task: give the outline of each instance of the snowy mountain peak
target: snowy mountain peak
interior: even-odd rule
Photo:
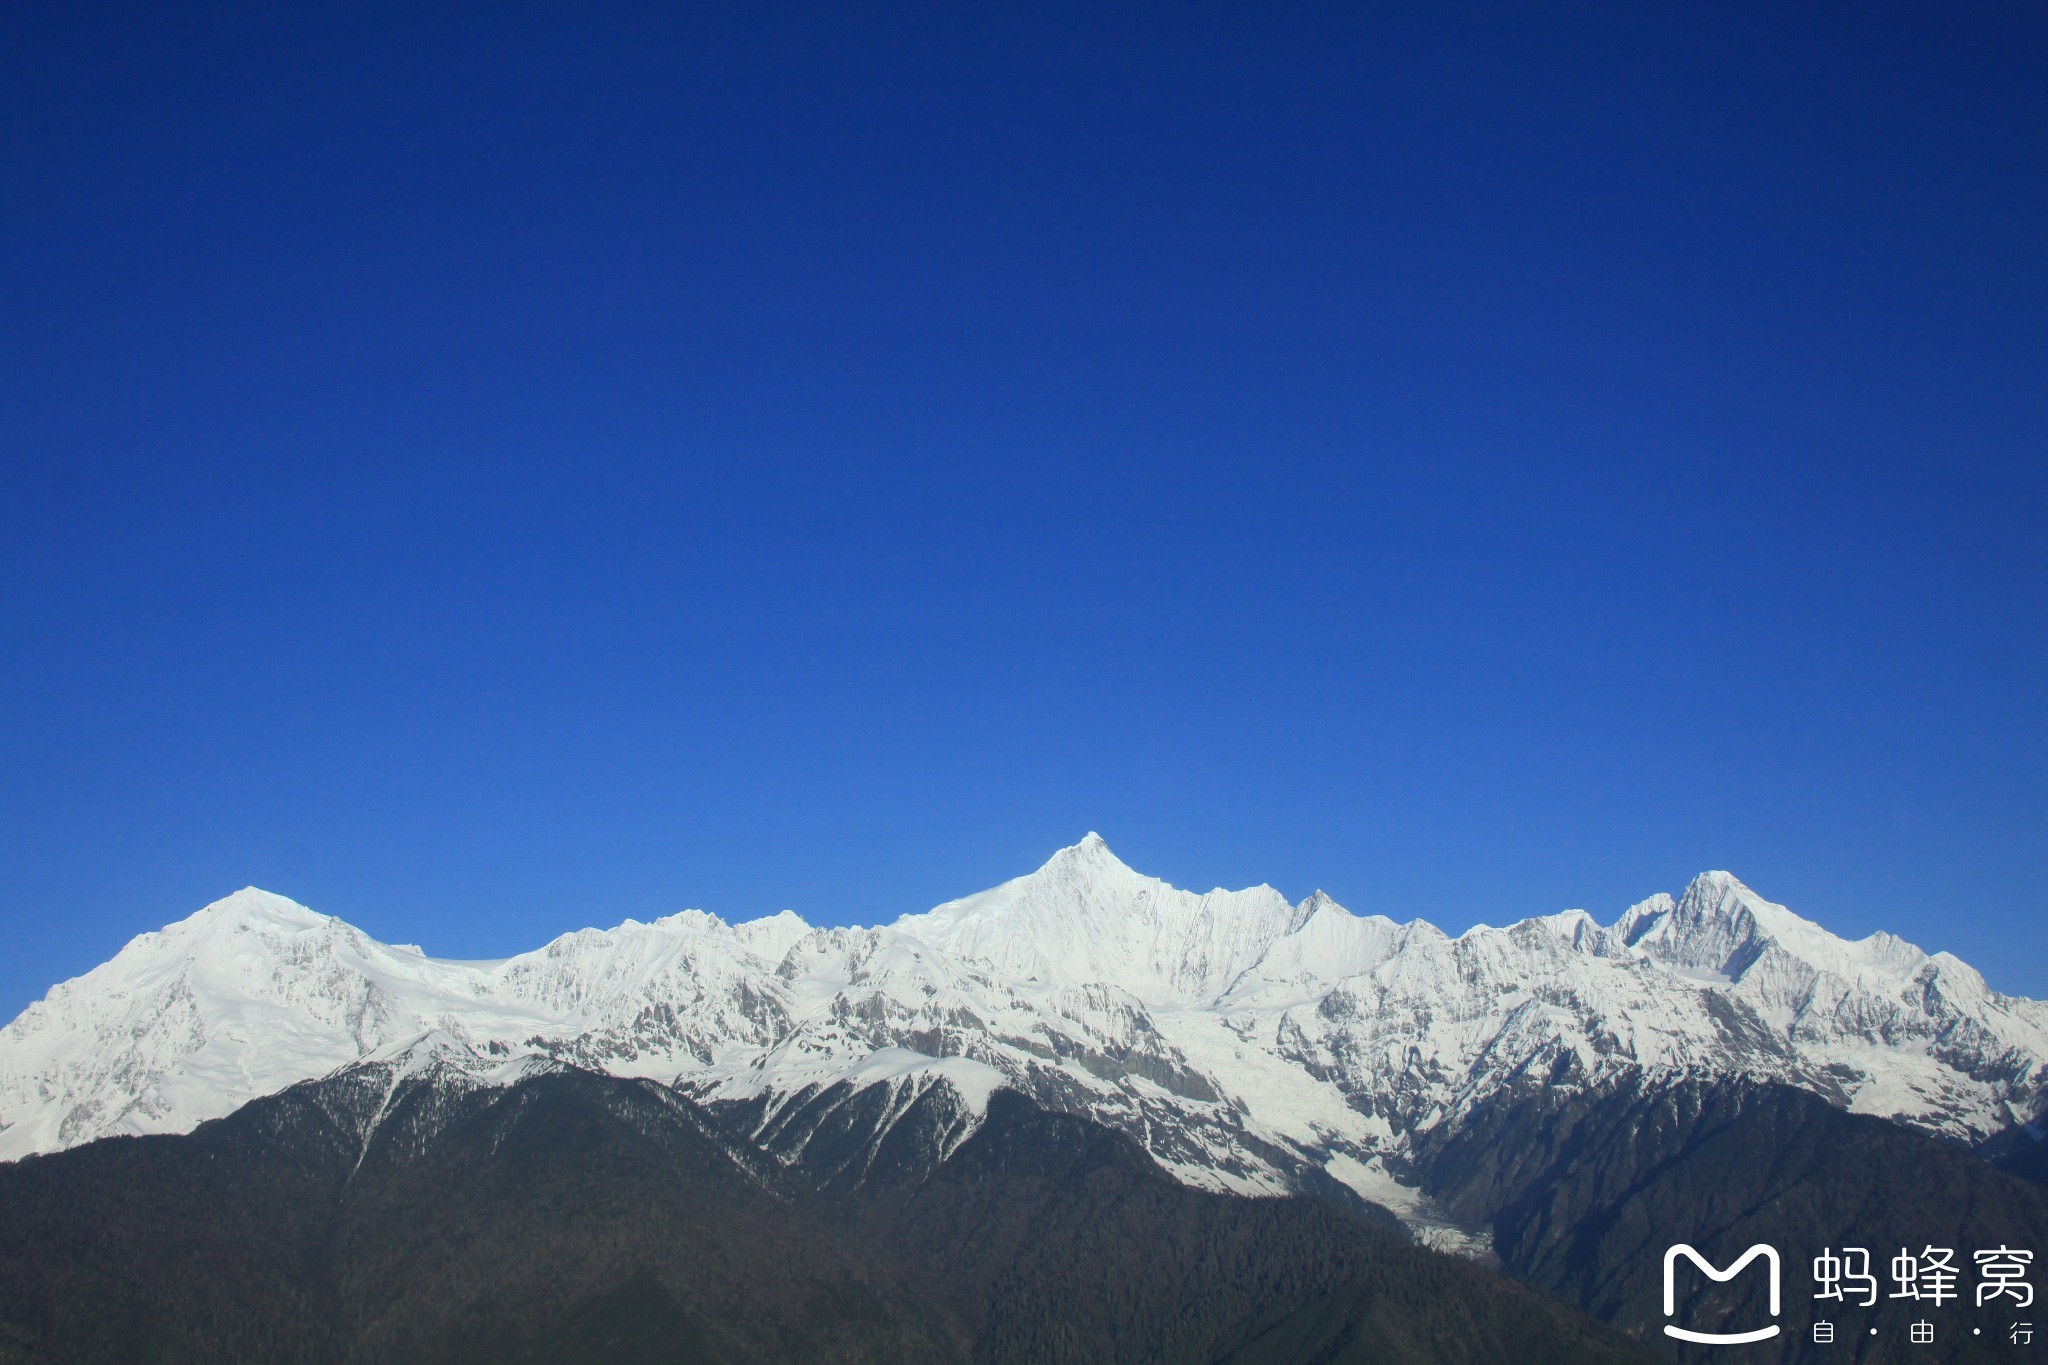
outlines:
[[[1047,882],[1110,884],[1155,881],[1138,873],[1119,858],[1100,834],[1091,831],[1079,841],[1056,851],[1036,871],[1005,885],[1034,881]]]
[[[812,927],[799,915],[785,909],[777,914],[741,923],[733,927],[733,934],[742,942],[771,961],[780,962],[796,944],[812,932]]]
[[[1036,871],[986,891],[898,920],[893,928],[955,955],[1029,982],[1069,987],[1114,983],[1150,1004],[1214,997],[1296,924],[1296,908],[1270,886],[1195,894],[1134,871],[1115,856],[1098,834],[1076,844],[1060,850]]]
[[[1918,947],[1883,932],[1858,941],[1845,940],[1786,908],[1759,895],[1728,871],[1711,871],[1696,876],[1676,902],[1652,900],[1632,909],[1614,929],[1620,939],[1653,959],[1671,966],[1729,980],[1741,979],[1759,965],[1778,961],[1780,972],[1797,963],[1800,972],[1820,972],[1851,979],[1904,978],[1928,960]]]
[[[2039,1115],[2048,1099],[2048,1005],[1992,993],[1968,966],[1883,933],[1847,942],[1719,871],[1635,904],[1608,927],[1579,909],[1448,935],[1424,921],[1355,915],[1320,890],[1294,905],[1270,886],[1194,893],[1129,868],[1093,833],[1026,875],[880,928],[815,928],[790,911],[732,925],[699,910],[572,933],[502,962],[448,962],[385,944],[283,897],[248,888],[126,946],[113,960],[53,990],[0,1031],[0,1160],[122,1133],[179,1132],[295,1083],[361,1065],[390,1087],[418,1074],[468,1085],[559,1063],[680,1085],[709,1102],[756,1105],[763,1119],[817,1102],[894,1115],[945,1081],[964,1124],[996,1084],[1123,1128],[1184,1179],[1213,1188],[1277,1193],[1329,1175],[1426,1223],[1431,1214],[1388,1174],[1492,1097],[1525,1085],[1598,1087],[1650,1076],[1744,1075],[1808,1087],[1833,1102],[1968,1142]]]
[[[1282,937],[1297,933],[1318,915],[1327,912],[1350,914],[1321,889],[1317,889],[1295,907],[1282,933]]]
[[[1694,878],[1677,901],[1653,916],[1640,916],[1631,923],[1627,942],[1657,960],[1675,967],[1732,979],[1740,976],[1762,951],[1771,918],[1764,902],[1728,872],[1705,872]]]
[[[1676,908],[1676,901],[1669,893],[1659,892],[1629,907],[1613,927],[1612,933],[1620,945],[1632,947],[1658,926]]]
[[[183,921],[168,927],[174,929],[182,925],[209,928],[225,925],[285,929],[303,929],[316,927],[329,919],[286,897],[252,886],[245,887],[204,907]]]

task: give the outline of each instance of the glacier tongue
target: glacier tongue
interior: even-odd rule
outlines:
[[[976,1123],[991,1089],[1004,1085],[1125,1129],[1184,1180],[1213,1189],[1274,1193],[1333,1178],[1396,1210],[1440,1245],[1483,1246],[1484,1231],[1451,1228],[1413,1188],[1415,1143],[1496,1096],[1533,1086],[1601,1086],[1634,1076],[1742,1075],[1800,1085],[1838,1104],[1967,1141],[2037,1117],[2048,1094],[2048,1005],[1994,993],[1967,965],[1883,934],[1848,943],[1718,871],[1632,907],[1610,926],[1573,910],[1451,936],[1428,924],[1354,915],[1320,892],[1295,905],[1270,887],[1193,894],[1132,871],[1094,834],[1026,876],[875,929],[815,929],[790,912],[734,926],[698,911],[573,933],[500,963],[434,960],[252,887],[132,942],[107,963],[54,989],[0,1032],[0,1160],[116,1134],[183,1131],[260,1096],[363,1059],[396,1069],[443,1066],[476,1084],[552,1060],[677,1083],[707,1103],[754,1107],[771,1124],[824,1096],[892,1086],[884,1120],[936,1084],[952,1088],[958,1124]]]

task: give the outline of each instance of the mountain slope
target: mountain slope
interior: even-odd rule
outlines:
[[[1269,888],[1192,894],[1130,870],[1093,834],[1021,879],[876,929],[812,929],[790,913],[735,926],[697,912],[576,932],[501,963],[447,962],[384,944],[278,897],[249,889],[129,945],[109,963],[59,987],[0,1032],[0,1159],[59,1149],[106,1134],[185,1131],[254,1098],[434,1030],[503,1062],[532,1057],[673,1084],[766,1147],[807,1143],[823,1125],[867,1153],[842,1152],[842,1177],[857,1181],[892,1126],[942,1079],[960,1102],[942,1146],[965,1141],[999,1088],[1124,1131],[1187,1184],[1241,1194],[1342,1189],[1391,1209],[1432,1244],[1484,1253],[1487,1224],[1443,1205],[1425,1183],[1427,1155],[1491,1100],[1537,1085],[1593,1096],[1645,1082],[1742,1077],[1794,1086],[1835,1105],[1971,1145],[2034,1120],[2048,1102],[2048,1005],[1994,993],[1967,965],[1883,934],[1849,943],[1757,895],[1727,873],[1704,873],[1678,896],[1651,896],[1607,926],[1576,910],[1450,936],[1428,924],[1355,916],[1320,892],[1295,905]]]
[[[1640,1083],[1594,1095],[1534,1089],[1493,1099],[1429,1156],[1430,1186],[1448,1207],[1494,1225],[1496,1250],[1510,1272],[1567,1297],[1610,1323],[1655,1342],[1663,1324],[1661,1262],[1665,1247],[1683,1240],[1723,1267],[1758,1242],[1774,1246],[1784,1258],[1783,1337],[1768,1345],[1744,1348],[1744,1359],[1892,1360],[1947,1361],[2012,1358],[2009,1325],[2033,1315],[2001,1300],[1979,1308],[1974,1301],[1972,1251],[2007,1246],[2033,1250],[2048,1247],[2048,1194],[1954,1146],[1870,1117],[1844,1113],[1802,1090],[1737,1080]],[[1816,1255],[1850,1244],[1870,1249],[1886,1296],[1888,1259],[1902,1248],[1945,1247],[1957,1252],[1961,1298],[1937,1308],[1888,1296],[1869,1309],[1854,1300],[1817,1301],[1811,1268]],[[1697,1279],[1679,1304],[1687,1319],[1707,1327],[1770,1322],[1763,1278],[1751,1274],[1722,1287]],[[1906,1324],[1923,1317],[1939,1326],[1938,1338],[1927,1346],[1906,1342]],[[1684,1359],[1711,1360],[1729,1355],[1726,1347],[1681,1347],[1659,1342]],[[1824,1350],[1813,1345],[1811,1323],[1832,1321],[1839,1340]]]
[[[1127,1138],[1081,1119],[1044,1113],[1012,1093],[991,1098],[984,1123],[941,1164],[851,1189],[825,1189],[764,1151],[735,1143],[709,1115],[669,1088],[556,1065],[517,1075],[442,1038],[296,1086],[183,1136],[113,1139],[0,1168],[0,1363],[172,1360],[344,1362],[597,1361],[1149,1361],[1490,1360],[1512,1339],[1528,1361],[1630,1361],[1634,1349],[1561,1303],[1478,1268],[1412,1248],[1386,1231],[1314,1200],[1239,1200],[1197,1192],[1168,1178]],[[1356,1327],[1311,1356],[1269,1330],[1298,1310],[1332,1303]]]

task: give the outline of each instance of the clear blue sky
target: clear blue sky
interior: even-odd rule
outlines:
[[[1005,879],[1094,827],[1133,865],[1192,887],[1261,881],[1455,929],[1581,904],[1601,915],[1716,866],[1852,936],[1881,926],[1973,960],[2003,989],[2048,995],[2048,4],[1772,4],[1741,5],[10,5],[0,21],[0,1018],[145,931],[249,882],[446,956],[500,955],[574,927],[683,908],[870,923]]]

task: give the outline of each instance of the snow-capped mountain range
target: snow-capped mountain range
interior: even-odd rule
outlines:
[[[1025,877],[880,928],[813,928],[791,912],[732,926],[700,911],[566,934],[537,950],[495,963],[436,960],[252,887],[129,944],[109,962],[53,990],[0,1031],[0,1160],[56,1150],[108,1135],[187,1131],[254,1098],[370,1058],[454,1057],[471,1085],[520,1076],[550,1059],[619,1075],[655,1078],[770,1127],[793,1106],[884,1085],[908,1101],[935,1085],[951,1086],[971,1114],[1000,1086],[1127,1130],[1183,1181],[1220,1191],[1275,1192],[1333,1179],[1393,1210],[1439,1245],[1468,1246],[1484,1232],[1448,1226],[1416,1187],[1415,1152],[1478,1105],[1520,1087],[1596,1087],[1634,1078],[1743,1075],[1797,1085],[1844,1106],[1967,1143],[2038,1117],[2048,1099],[2048,1004],[1993,992],[1970,966],[1882,933],[1846,942],[1718,871],[1700,875],[1679,897],[1651,896],[1605,927],[1578,909],[1450,936],[1426,923],[1355,916],[1320,892],[1295,905],[1270,887],[1192,894],[1131,870],[1092,833]]]

